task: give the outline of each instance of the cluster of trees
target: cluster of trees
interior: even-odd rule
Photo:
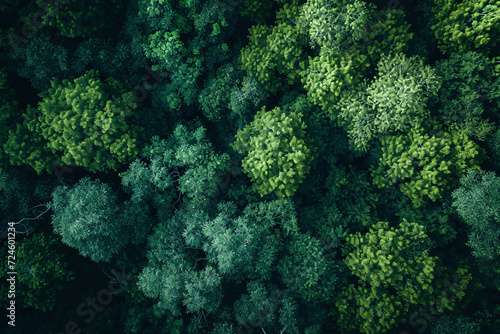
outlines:
[[[500,64],[500,8],[494,0],[425,0],[418,4],[364,0],[205,0],[183,1],[141,0],[41,1],[4,1],[0,6],[0,190],[1,234],[15,225],[16,248],[5,246],[0,276],[7,279],[9,255],[16,254],[16,327],[5,326],[4,333],[46,333],[78,328],[87,333],[165,333],[210,334],[277,333],[287,334],[420,332],[472,334],[500,332]],[[8,304],[7,284],[1,286],[0,302]]]

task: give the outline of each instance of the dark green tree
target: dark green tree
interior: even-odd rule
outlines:
[[[43,312],[53,310],[59,297],[59,294],[69,282],[74,279],[74,273],[69,269],[69,265],[65,260],[64,252],[60,249],[60,241],[52,235],[46,235],[43,231],[26,237],[17,243],[16,249],[9,251],[9,254],[15,254],[15,269],[17,276],[16,280],[19,285],[16,289],[16,294],[21,295],[22,304],[24,308],[32,307]],[[5,260],[6,265],[2,267],[0,276],[4,279],[8,277],[7,271],[15,271],[13,270],[7,270],[7,256]],[[2,288],[2,299],[6,299],[7,295],[8,285],[3,283]]]
[[[150,222],[133,219],[126,215],[130,213],[125,207],[121,207],[118,201],[117,195],[110,186],[99,181],[94,181],[86,177],[73,187],[63,186],[58,187],[54,190],[52,202],[48,205],[53,211],[52,222],[55,232],[62,236],[62,242],[78,250],[82,256],[89,257],[96,262],[107,262],[130,241],[138,231],[148,233],[139,224],[146,224]]]

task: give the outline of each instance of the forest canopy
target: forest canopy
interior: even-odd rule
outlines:
[[[3,252],[1,302],[8,311],[2,333],[257,334],[500,333],[500,12],[498,0],[124,0],[4,0],[0,6],[0,203]]]

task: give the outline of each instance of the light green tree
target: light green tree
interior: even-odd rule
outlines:
[[[410,223],[405,220],[396,227],[390,227],[388,222],[379,222],[371,227],[367,234],[358,232],[348,237],[345,249],[347,255],[344,261],[358,281],[358,284],[351,284],[342,291],[335,303],[336,309],[333,313],[343,333],[355,330],[365,333],[384,333],[406,319],[410,312],[420,306],[436,304],[438,311],[442,312],[445,307],[452,310],[457,301],[463,297],[464,293],[460,292],[451,300],[449,293],[442,292],[443,278],[447,276],[441,272],[443,266],[436,256],[430,256],[430,240],[426,234],[424,226],[414,223]],[[455,274],[458,281],[463,281],[465,288],[472,277],[467,271],[459,268]]]
[[[15,132],[11,132],[8,147],[8,152],[17,164],[23,163],[31,165],[39,174],[43,169],[50,170],[52,163],[81,166],[86,168],[90,171],[102,171],[110,169],[116,169],[122,164],[129,162],[138,153],[141,136],[141,128],[133,124],[134,116],[131,112],[136,106],[131,93],[126,93],[124,88],[115,80],[111,78],[104,82],[100,81],[98,72],[92,70],[71,82],[67,80],[59,81],[55,79],[51,82],[52,88],[40,94],[42,98],[36,110],[30,110],[24,115],[25,120],[23,126],[19,125]],[[19,142],[20,137],[28,137],[32,136],[25,145]]]
[[[422,60],[415,57],[408,58],[403,54],[398,54],[394,56],[383,57],[378,64],[378,72],[374,80],[366,89],[362,85],[360,94],[354,98],[344,100],[340,114],[347,128],[353,145],[356,149],[366,151],[371,141],[380,136],[399,131],[407,131],[411,128],[420,126],[429,113],[426,107],[428,97],[436,94],[440,86],[440,81],[430,66],[425,66]]]
[[[462,52],[477,50],[478,51],[483,51],[487,53],[496,49],[500,40],[500,7],[496,0],[466,0],[462,1],[452,0],[435,0],[433,10],[435,17],[435,23],[432,28],[439,43],[439,48],[443,53]]]
[[[233,148],[240,153],[247,153],[242,163],[243,169],[252,179],[254,189],[263,196],[272,192],[276,193],[279,197],[292,196],[309,171],[310,165],[313,158],[313,149],[305,131],[306,126],[301,119],[303,114],[297,112],[285,113],[278,107],[266,112],[264,106],[256,115],[253,122],[237,133]]]
[[[380,188],[399,184],[401,192],[410,198],[416,208],[421,207],[428,199],[435,201],[443,197],[446,193],[451,191],[458,183],[460,177],[465,174],[468,168],[477,168],[482,158],[482,149],[462,132],[454,130],[446,131],[437,128],[430,134],[419,128],[412,128],[408,133],[391,136],[385,136],[380,139],[382,146],[382,156],[378,165],[372,167],[373,183]]]

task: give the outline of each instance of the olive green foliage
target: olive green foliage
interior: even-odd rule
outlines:
[[[373,183],[380,188],[399,184],[401,192],[411,199],[414,207],[418,208],[425,204],[428,199],[435,201],[441,198],[458,184],[459,178],[466,173],[467,169],[477,167],[482,158],[482,149],[462,132],[454,130],[446,131],[436,129],[430,134],[418,128],[413,128],[406,134],[382,137],[380,140],[382,144],[382,156],[378,165],[372,167]]]
[[[11,156],[22,155],[20,151],[26,149],[31,156],[22,162],[29,164],[39,173],[45,168],[49,172],[52,163],[81,166],[86,168],[90,171],[101,171],[111,169],[117,169],[119,165],[129,162],[139,151],[140,128],[131,123],[134,117],[126,118],[136,106],[131,94],[126,92],[124,88],[115,80],[111,78],[102,83],[99,77],[99,72],[90,71],[71,82],[68,80],[52,80],[50,89],[40,94],[41,100],[35,113],[31,113],[32,117],[26,119],[24,125],[27,129],[18,129],[18,137],[28,130],[35,135],[34,141],[44,141],[52,154],[52,162],[47,158],[43,159],[44,163],[31,157],[40,154],[36,147],[14,147],[21,142],[19,138],[13,137],[10,152]]]
[[[405,220],[396,228],[392,227],[386,222],[380,222],[372,226],[367,234],[356,233],[347,238],[347,249],[350,250],[345,260],[348,267],[358,279],[360,285],[350,285],[345,288],[336,303],[339,325],[344,329],[357,329],[363,333],[375,333],[385,332],[396,324],[402,321],[409,312],[410,306],[422,303],[431,288],[434,277],[433,273],[437,258],[429,255],[429,240],[423,227],[415,223],[409,223]],[[393,288],[396,293],[389,293]]]
[[[300,31],[309,36],[310,45],[314,47],[333,49],[344,48],[357,42],[365,38],[368,33],[368,24],[371,20],[370,11],[376,9],[373,5],[357,0],[308,0],[305,4],[300,7],[300,15],[297,21]]]
[[[350,97],[348,93],[361,83],[363,79],[383,56],[395,55],[407,50],[408,44],[413,35],[408,32],[410,26],[404,20],[404,12],[397,10],[389,10],[380,12],[376,11],[371,12],[373,19],[370,20],[369,27],[365,34],[361,33],[361,28],[343,26],[342,22],[338,22],[336,30],[344,36],[358,36],[355,42],[345,42],[335,50],[326,46],[321,49],[319,55],[309,58],[309,65],[303,73],[302,82],[312,102],[322,107],[326,114],[335,120],[338,116],[339,102],[344,98]],[[319,8],[319,14],[327,16],[320,20],[329,22],[330,17]],[[341,6],[338,10],[344,11]],[[326,39],[333,39],[333,36]],[[306,15],[304,20],[308,20]],[[350,5],[346,5],[348,9]]]
[[[484,55],[474,51],[470,51],[465,53],[460,53],[456,52],[452,53],[449,59],[440,61],[436,63],[436,73],[444,79],[443,84],[437,97],[438,115],[439,119],[445,124],[450,126],[455,129],[462,129],[467,135],[484,141],[487,137],[495,128],[493,122],[488,119],[483,118],[483,113],[489,109],[487,103],[494,102],[500,98],[500,96],[495,96],[495,83],[492,77],[493,71],[493,63]],[[494,107],[491,111],[495,112]]]
[[[309,171],[310,165],[313,158],[313,150],[305,131],[306,126],[301,119],[303,114],[294,112],[287,114],[277,107],[267,112],[264,106],[256,115],[253,122],[237,133],[233,148],[240,153],[247,153],[242,163],[243,170],[251,177],[254,189],[263,196],[273,192],[279,197],[292,196]]]
[[[454,0],[435,0],[433,10],[435,17],[435,23],[432,28],[439,43],[439,48],[443,53],[462,52],[472,51],[474,50],[487,52],[498,50],[498,46],[500,33],[500,8],[496,0],[466,0],[462,1]]]
[[[74,279],[74,274],[68,267],[64,254],[60,248],[60,241],[52,235],[47,235],[42,232],[25,237],[25,238],[17,242],[14,254],[15,270],[7,270],[7,256],[5,260],[6,265],[1,270],[1,277],[5,279],[12,276],[7,275],[7,271],[17,271],[16,279],[18,286],[16,286],[16,293],[23,308],[34,308],[41,311],[48,311],[53,310],[56,305],[58,294],[65,286],[70,281]],[[7,298],[7,284],[2,284],[2,299]]]
[[[420,126],[429,114],[426,108],[426,103],[429,96],[436,94],[441,83],[431,67],[423,65],[423,61],[415,57],[407,58],[403,53],[394,56],[384,57],[378,64],[378,74],[372,83],[355,98],[350,98],[343,103],[340,115],[347,126],[353,146],[357,149],[366,151],[371,140],[380,136],[398,131],[406,131],[412,128]]]
[[[278,91],[285,90],[291,86],[300,82],[300,75],[301,71],[305,70],[307,65],[307,59],[304,50],[305,42],[296,28],[288,23],[281,23],[274,27],[270,26],[260,25],[252,26],[249,31],[249,38],[250,42],[246,47],[241,50],[241,60],[243,69],[264,86],[270,93],[274,94]]]
[[[309,59],[309,65],[303,79],[303,84],[308,93],[308,98],[314,103],[318,105],[333,119],[337,118],[337,109],[343,95],[353,87],[358,85],[362,80],[363,76],[367,71],[370,66],[366,55],[360,54],[360,51],[352,50],[354,51],[323,52],[318,56]]]

